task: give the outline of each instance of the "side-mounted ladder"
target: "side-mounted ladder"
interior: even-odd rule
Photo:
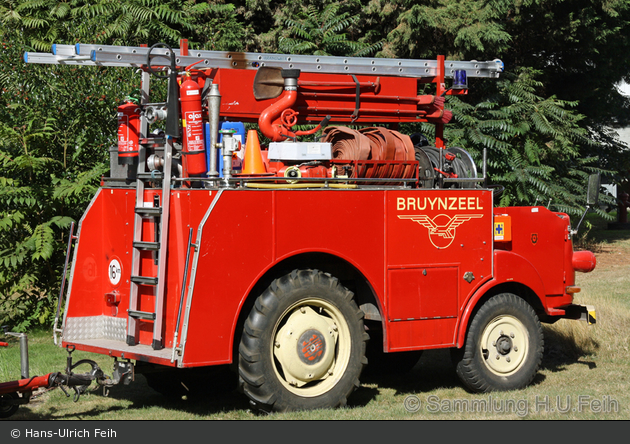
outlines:
[[[177,66],[183,67],[195,64],[195,68],[200,69],[220,68],[225,69],[257,69],[264,66],[270,66],[288,69],[298,69],[303,72],[337,74],[372,75],[424,78],[437,76],[440,65],[439,60],[376,58],[325,56],[297,55],[217,51],[193,50],[183,49],[173,49]],[[25,63],[97,66],[113,66],[143,68],[147,67],[147,56],[150,48],[143,47],[77,44],[75,45],[53,45],[52,54],[27,52],[24,56]],[[491,61],[443,61],[444,77],[452,79],[457,71],[466,70],[466,77],[497,78],[504,68],[503,62],[498,59]],[[165,48],[153,48],[151,52],[151,66],[169,66],[171,52]]]
[[[127,335],[127,345],[133,345],[137,344],[137,330],[139,322],[153,322],[153,336],[152,347],[157,350],[163,348],[162,337],[163,314],[166,283],[166,260],[169,230],[168,230],[170,210],[170,183],[173,143],[171,138],[165,138],[164,143],[164,161],[163,172],[146,171],[144,167],[145,163],[140,161],[136,184],[136,199],[134,221],[132,265],[130,281],[130,298],[128,314]],[[153,312],[139,310],[141,293],[140,286],[154,287],[155,303]],[[153,252],[157,269],[157,276],[148,275],[142,266],[142,251],[149,251]],[[153,201],[145,202],[145,190],[148,184],[158,181],[162,183],[161,196],[155,194]],[[144,228],[146,219],[154,221],[153,239],[147,241]],[[152,145],[157,141],[151,140]]]
[[[137,345],[139,322],[153,322],[153,333],[152,348],[158,350],[164,347],[162,335],[163,317],[166,283],[166,272],[167,250],[169,230],[170,201],[173,143],[172,137],[148,138],[148,122],[146,116],[142,113],[140,124],[140,143],[136,179],[136,195],[134,220],[132,264],[130,280],[130,293],[127,326],[127,345]],[[148,144],[162,146],[164,151],[162,171],[148,171],[146,159],[146,148]],[[153,311],[140,311],[141,287],[153,287],[155,299]],[[157,276],[151,276],[142,264],[142,251],[152,252],[157,269]],[[141,106],[147,103],[149,95],[149,74],[145,72],[142,79],[142,91]],[[154,193],[152,201],[146,202],[145,191],[149,185],[161,182],[161,196]],[[153,239],[147,240],[144,227],[153,219]]]

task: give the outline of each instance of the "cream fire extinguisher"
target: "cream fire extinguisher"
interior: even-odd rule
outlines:
[[[132,164],[138,156],[139,150],[140,118],[140,107],[131,100],[127,100],[126,102],[118,107],[118,163],[122,165],[125,164]]]
[[[180,99],[182,118],[183,136],[184,174],[190,176],[203,174],[207,172],[206,158],[204,140],[202,109],[201,90],[197,82],[192,79],[189,73],[186,73],[180,87]]]

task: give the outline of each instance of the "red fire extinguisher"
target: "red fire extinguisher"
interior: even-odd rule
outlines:
[[[203,127],[201,91],[197,82],[193,81],[188,72],[180,85],[180,99],[182,116],[184,165],[185,171],[190,176],[203,174],[207,172]]]
[[[138,156],[139,148],[140,118],[140,107],[135,103],[129,100],[118,107],[118,164],[132,164]]]

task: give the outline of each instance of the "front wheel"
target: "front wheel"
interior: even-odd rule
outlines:
[[[457,375],[468,388],[476,392],[504,391],[524,388],[531,383],[542,361],[543,349],[543,334],[540,322],[532,307],[523,299],[513,294],[506,293],[493,296],[481,306],[471,322],[463,350],[455,351]]]
[[[340,284],[338,280],[328,274],[315,270],[295,270],[290,274],[276,280],[269,287],[257,300],[245,324],[239,351],[239,372],[243,390],[250,399],[254,409],[264,411],[290,411],[340,407],[345,405],[347,398],[359,385],[359,377],[366,362],[365,352],[368,336],[364,329],[363,316],[353,299],[353,294]]]

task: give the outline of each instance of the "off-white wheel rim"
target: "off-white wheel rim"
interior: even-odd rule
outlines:
[[[484,328],[481,338],[480,347],[486,366],[494,373],[501,376],[508,376],[516,372],[523,363],[528,352],[529,336],[527,330],[521,321],[512,316],[503,315],[495,318]]]
[[[273,351],[274,369],[281,383],[290,391],[301,396],[308,397],[318,396],[327,392],[336,384],[346,371],[351,353],[351,341],[349,327],[339,309],[331,303],[318,299],[305,299],[295,304],[285,311],[274,328],[273,341]]]

